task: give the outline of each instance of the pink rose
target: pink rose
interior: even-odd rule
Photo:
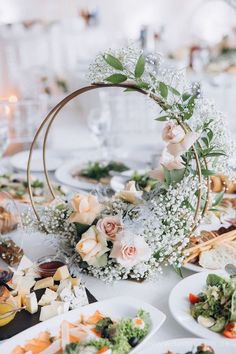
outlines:
[[[96,228],[97,226],[98,231],[106,235],[106,238],[111,241],[115,241],[116,237],[117,234],[123,229],[123,225],[119,217],[115,216],[108,216],[101,219],[97,222]]]
[[[168,122],[165,126],[163,130],[162,137],[165,142],[170,143],[179,143],[184,138],[185,134],[185,133],[182,127],[179,125],[173,122]]]
[[[160,161],[161,167],[157,169],[150,171],[149,174],[150,177],[160,181],[163,182],[164,180],[164,171],[162,166],[165,166],[169,171],[174,170],[182,169],[186,166],[184,166],[182,158],[179,156],[175,157],[171,155],[165,150],[164,150]]]
[[[167,149],[170,154],[176,157],[181,155],[190,149],[190,148],[199,137],[199,134],[195,132],[190,132],[186,133],[183,139],[183,140],[178,143],[170,143],[167,145]]]
[[[151,250],[146,242],[143,237],[134,234],[128,231],[123,231],[117,235],[117,240],[113,243],[113,247],[109,257],[115,258],[118,263],[127,268],[130,268],[143,261],[148,261],[151,256]]]

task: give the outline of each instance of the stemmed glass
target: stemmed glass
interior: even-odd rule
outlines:
[[[6,107],[5,105],[0,107],[0,157],[2,157],[7,147],[8,143],[8,136],[9,138],[8,131],[8,120],[7,116],[8,112],[7,109],[7,105]]]
[[[101,148],[101,156],[104,160],[108,159],[108,153],[109,133],[111,129],[111,114],[109,104],[105,98],[105,96],[99,96],[103,99],[101,99],[101,103],[98,108],[92,108],[88,115],[87,120],[88,127],[99,143]]]

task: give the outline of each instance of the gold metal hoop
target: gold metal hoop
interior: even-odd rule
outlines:
[[[31,144],[27,166],[27,180],[31,205],[38,221],[40,221],[40,217],[37,211],[35,204],[31,185],[30,181],[31,165],[32,156],[35,145],[40,134],[44,128],[46,128],[44,137],[43,142],[43,162],[44,174],[46,178],[46,182],[52,197],[54,200],[56,196],[51,183],[48,172],[46,160],[46,153],[48,136],[53,123],[58,116],[58,113],[63,109],[65,105],[78,96],[82,94],[96,89],[103,88],[109,88],[114,87],[119,88],[132,89],[144,95],[149,94],[135,85],[127,83],[125,84],[106,84],[100,83],[98,84],[94,84],[80,88],[67,96],[56,105],[48,114],[42,122],[37,131]],[[195,229],[198,223],[199,216],[200,212],[203,216],[207,210],[209,196],[210,186],[209,178],[208,177],[207,194],[207,202],[206,202],[202,212],[201,211],[202,187],[203,182],[201,170],[201,166],[197,151],[195,146],[193,144],[193,151],[196,163],[197,172],[199,183],[197,202],[194,218],[194,223],[191,228],[191,232]],[[186,123],[178,122],[185,131],[186,132],[190,130],[189,126]],[[151,97],[153,99],[159,104],[158,100]],[[207,166],[206,161],[203,163]]]

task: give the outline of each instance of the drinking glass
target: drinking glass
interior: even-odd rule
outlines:
[[[8,143],[8,136],[9,138],[8,131],[8,122],[7,107],[5,106],[1,106],[0,109],[0,158],[2,157],[7,147]]]
[[[102,159],[108,159],[108,141],[109,135],[111,128],[111,114],[109,104],[107,104],[103,102],[100,106],[100,107],[92,109],[91,110],[88,114],[87,120],[88,128],[98,141],[100,145],[101,151],[101,155]]]
[[[36,131],[40,124],[47,110],[47,101],[45,96],[41,97],[26,99],[17,99],[15,96],[15,100],[8,100],[0,102],[0,111],[4,112],[8,122],[9,128],[9,140],[11,144],[23,144],[23,148],[28,148],[28,146],[32,141]]]

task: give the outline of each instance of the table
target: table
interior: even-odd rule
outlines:
[[[159,281],[155,282],[147,282],[139,283],[131,281],[120,281],[112,285],[105,284],[101,281],[90,276],[83,275],[83,279],[86,283],[87,287],[98,300],[110,299],[108,298],[124,295],[135,297],[151,304],[165,313],[167,318],[164,324],[157,333],[149,342],[149,344],[159,341],[175,338],[194,337],[181,327],[170,314],[168,306],[168,298],[172,288],[182,279],[172,269],[166,268],[163,275]],[[11,234],[12,239],[18,244],[23,242],[22,246],[26,255],[33,261],[38,259],[39,257],[55,253],[54,249],[45,244],[45,238],[46,236],[39,233],[32,235],[23,235],[22,231],[16,231]],[[184,277],[193,274],[187,270],[183,270]],[[4,262],[0,260],[0,267],[4,265]]]

